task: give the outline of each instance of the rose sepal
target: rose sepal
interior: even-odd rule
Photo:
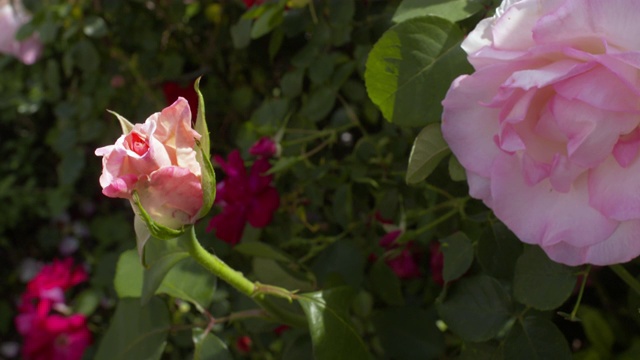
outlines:
[[[114,111],[110,110],[106,110],[117,118],[119,122],[124,135],[126,135],[130,133],[134,126],[132,123],[122,116]]]
[[[169,240],[177,238],[185,232],[187,227],[184,226],[178,229],[169,228],[154,221],[141,204],[138,193],[134,190],[132,193],[132,206],[137,217],[139,217],[147,228],[149,232],[149,235],[162,240]],[[140,248],[138,250],[140,254],[143,249]],[[145,247],[143,243],[142,248]]]
[[[196,93],[198,97],[198,109],[196,121],[193,129],[201,135],[200,144],[203,152],[206,156],[206,158],[210,158],[210,138],[207,124],[205,115],[205,111],[204,98],[199,88],[199,85],[201,77],[198,77],[194,83],[194,88]]]
[[[205,110],[204,99],[199,87],[201,77],[198,77],[193,85],[198,97],[198,114],[194,128],[201,136],[200,140],[195,142],[198,149],[196,158],[201,167],[201,182],[203,194],[203,204],[195,219],[199,219],[205,216],[210,210],[214,202],[216,194],[216,182],[215,173],[210,158],[210,138],[205,116]]]
[[[197,147],[198,149],[196,157],[201,166],[201,180],[203,199],[202,207],[194,219],[197,220],[205,216],[210,210],[214,202],[216,194],[216,181],[215,174],[212,163],[207,155],[204,151],[201,144],[197,142]]]

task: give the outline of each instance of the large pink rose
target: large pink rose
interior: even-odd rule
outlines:
[[[201,181],[202,171],[201,166],[197,159],[196,142],[201,136],[191,126],[191,112],[187,100],[181,97],[159,113],[152,114],[143,124],[135,124],[130,132],[120,137],[115,144],[97,149],[95,154],[103,157],[103,170],[100,181],[104,194],[109,197],[131,199],[134,189],[139,196],[142,207],[160,225],[175,229],[187,224],[194,223],[199,212],[203,205],[203,191]]]
[[[587,263],[603,265],[628,261],[640,254],[640,44],[637,37],[640,32],[640,2],[632,0],[522,0],[504,2],[493,18],[483,20],[462,44],[476,72],[456,78],[443,103],[443,134],[453,152],[466,169],[471,195],[483,201],[523,242],[540,245],[553,260],[570,265]]]
[[[29,21],[31,17],[22,6],[20,0],[0,0],[0,52],[14,56],[27,65],[32,64],[37,60],[42,50],[42,46],[36,34],[23,41],[17,41],[15,37],[17,32],[20,27]]]

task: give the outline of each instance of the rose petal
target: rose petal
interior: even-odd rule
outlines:
[[[626,262],[640,255],[640,242],[636,240],[639,232],[640,234],[640,221],[627,221],[621,223],[613,234],[605,240],[596,244],[590,246],[582,247],[573,246],[563,242],[547,247],[542,247],[552,260],[572,266],[580,265],[586,263],[597,265],[606,265]]]
[[[607,218],[589,205],[586,176],[582,176],[574,182],[572,190],[566,193],[560,193],[554,190],[548,181],[543,181],[533,186],[528,186],[521,174],[520,163],[516,156],[503,155],[493,164],[491,180],[492,207],[497,217],[503,221],[523,242],[541,245],[547,247],[560,242],[564,242],[578,246],[592,245],[610,236],[617,226],[617,222]]]
[[[640,174],[640,162],[637,158],[625,168],[621,166],[613,157],[610,157],[596,168],[591,170],[589,176],[589,187],[590,205],[596,208],[606,216],[619,221],[634,220],[640,218],[640,183],[637,174]]]

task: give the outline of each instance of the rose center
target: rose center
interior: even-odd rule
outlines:
[[[138,134],[136,133],[132,133],[131,140],[132,140],[131,147],[132,145],[132,150],[139,155],[143,155],[148,151],[149,147],[145,140]]]

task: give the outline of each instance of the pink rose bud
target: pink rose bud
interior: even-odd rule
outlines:
[[[144,234],[144,224],[150,234],[163,239],[173,238],[181,234],[184,226],[192,224],[210,209],[215,191],[215,180],[208,153],[208,133],[204,119],[204,109],[201,105],[196,126],[207,138],[203,137],[191,125],[191,111],[187,100],[180,97],[170,106],[157,113],[153,114],[142,124],[133,125],[121,116],[116,114],[121,123],[124,134],[112,145],[96,149],[96,155],[103,156],[103,171],[99,181],[106,196],[130,200],[136,214],[136,232],[138,236],[138,248],[140,252],[149,233]]]
[[[640,193],[638,189],[640,182],[640,83],[640,46],[637,35],[640,31],[640,2],[625,0],[506,0],[496,11],[496,16],[481,21],[461,44],[476,72],[458,77],[453,83],[443,102],[442,133],[454,154],[466,170],[471,196],[481,200],[494,211],[495,215],[525,243],[539,245],[552,260],[569,265],[591,264],[604,265],[627,262],[640,254]]]
[[[16,34],[21,26],[30,21],[31,17],[23,7],[21,1],[17,0],[0,0],[0,53],[4,53],[15,57],[25,64],[29,65],[34,63],[41,54],[42,46],[36,34],[22,41],[16,40]]]

